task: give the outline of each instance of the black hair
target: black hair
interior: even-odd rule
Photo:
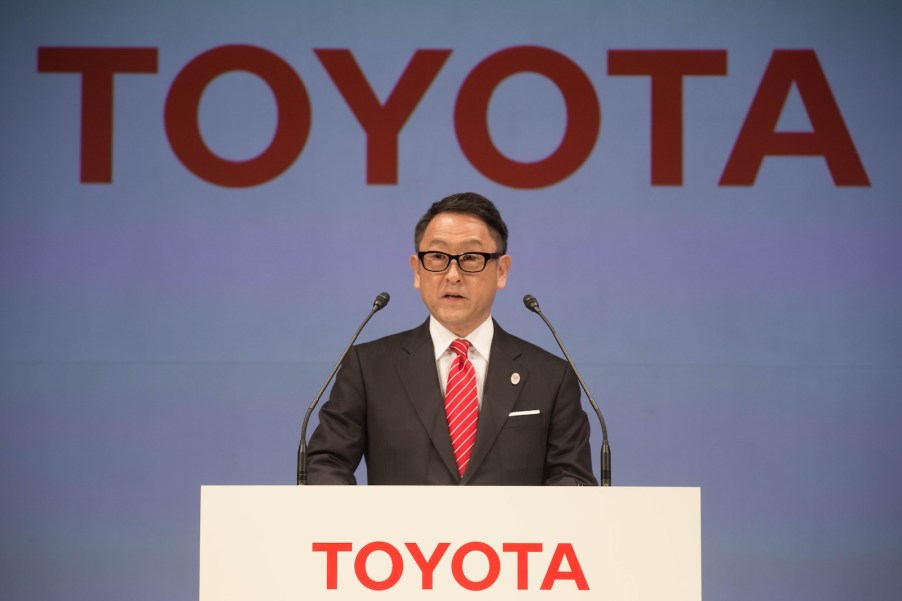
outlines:
[[[499,247],[498,251],[505,255],[507,251],[508,229],[497,208],[491,201],[479,194],[471,192],[463,192],[450,195],[432,204],[416,225],[414,234],[415,250],[419,250],[419,245],[424,235],[425,231],[432,219],[441,213],[448,212],[462,213],[476,217],[485,223]]]

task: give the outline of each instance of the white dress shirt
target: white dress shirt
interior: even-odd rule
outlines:
[[[474,367],[477,383],[477,396],[480,409],[482,404],[484,385],[494,332],[494,325],[490,315],[484,322],[464,338],[471,343],[468,353],[468,357]],[[460,337],[450,331],[430,315],[430,332],[434,347],[437,369],[443,397],[444,396],[451,365],[457,354],[450,348],[450,344],[456,339]]]

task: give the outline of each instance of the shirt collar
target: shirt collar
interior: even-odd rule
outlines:
[[[473,348],[488,362],[494,333],[494,324],[490,315],[486,320],[469,334],[463,337],[470,342]],[[460,337],[453,333],[444,326],[434,317],[430,315],[429,329],[434,346],[436,360],[449,349],[451,342]]]

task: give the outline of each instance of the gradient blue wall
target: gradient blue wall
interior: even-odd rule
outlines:
[[[495,315],[506,328],[552,350],[552,337],[519,300],[532,292],[565,341],[606,414],[614,450],[614,484],[703,487],[703,581],[706,601],[890,601],[902,593],[902,207],[900,203],[900,7],[890,1],[408,2],[7,2],[0,7],[0,460],[0,598],[18,601],[187,600],[197,596],[199,486],[203,484],[291,484],[302,413],[376,293],[387,289],[393,300],[363,334],[366,340],[416,325],[426,317],[407,265],[413,224],[429,203],[451,192],[474,189],[496,200],[511,228],[512,279],[497,299]],[[237,189],[213,185],[185,169],[168,143],[162,116],[170,85],[186,64],[208,49],[232,43],[255,44],[279,55],[300,75],[310,96],[313,123],[303,154],[280,176],[259,186]],[[567,55],[588,75],[600,101],[603,125],[593,151],[572,177],[541,189],[516,189],[493,182],[467,161],[454,134],[454,104],[462,82],[478,63],[500,49],[539,45]],[[767,157],[751,187],[717,185],[774,50],[814,50],[872,185],[836,186],[822,157]],[[312,50],[348,47],[383,100],[417,48],[446,48],[453,52],[400,134],[397,185],[367,185],[365,134]],[[135,46],[158,48],[158,73],[116,76],[112,183],[79,182],[80,76],[37,72],[39,46]],[[608,76],[607,51],[613,49],[726,49],[728,75],[684,79],[684,165],[682,186],[651,185],[649,78]],[[267,85],[247,72],[218,77],[205,91],[198,120],[212,151],[231,160],[251,158],[266,148],[275,128],[277,108]],[[498,87],[489,114],[493,141],[512,159],[535,162],[555,151],[567,114],[557,89],[539,76],[524,73]],[[780,130],[807,131],[811,124],[796,90],[781,113]]]

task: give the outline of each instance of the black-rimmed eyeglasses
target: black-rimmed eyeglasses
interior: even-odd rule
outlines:
[[[469,252],[453,255],[439,251],[421,251],[416,254],[424,269],[431,272],[442,272],[449,268],[452,260],[456,261],[461,271],[469,273],[477,273],[484,270],[489,260],[501,258],[502,253]]]

